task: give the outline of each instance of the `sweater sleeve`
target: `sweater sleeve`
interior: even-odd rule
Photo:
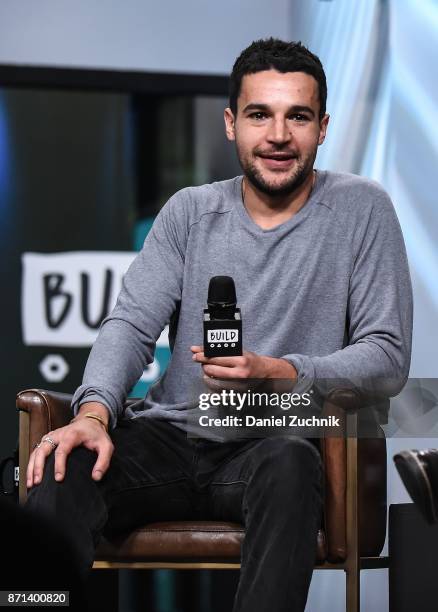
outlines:
[[[386,193],[382,192],[375,200],[358,247],[354,252],[349,287],[346,328],[348,345],[331,354],[321,356],[315,355],[292,354],[282,357],[296,367],[300,387],[309,387],[315,384],[326,391],[340,385],[368,392],[376,392],[391,396],[398,394],[406,382],[410,365],[413,306],[411,283],[405,247],[399,223],[393,206]]]
[[[88,358],[81,386],[76,391],[72,400],[72,410],[76,415],[81,404],[91,401],[99,401],[108,408],[110,415],[110,427],[114,428],[123,409],[123,404],[132,386],[137,382],[145,367],[153,361],[156,342],[181,300],[186,236],[187,232],[184,214],[183,192],[179,192],[163,207],[155,220],[142,249],[131,264],[122,281],[122,288],[113,311],[102,323],[99,333]]]

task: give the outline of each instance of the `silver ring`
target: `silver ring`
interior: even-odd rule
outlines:
[[[48,436],[46,436],[42,441],[40,444],[43,442],[47,442],[51,444],[53,448],[53,449],[57,449],[56,448],[58,444],[53,441],[53,439]]]

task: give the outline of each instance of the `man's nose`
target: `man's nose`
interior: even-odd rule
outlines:
[[[281,118],[273,120],[271,124],[270,129],[268,133],[268,140],[276,144],[283,144],[291,140],[291,133],[288,125],[286,120]]]

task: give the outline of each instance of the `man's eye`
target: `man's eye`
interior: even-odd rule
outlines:
[[[263,112],[253,112],[255,113],[251,113],[249,116],[251,119],[260,120],[264,119],[266,116],[267,115]]]
[[[301,122],[308,121],[308,117],[305,115],[297,113],[296,113],[292,115],[291,116],[290,118],[295,121]]]

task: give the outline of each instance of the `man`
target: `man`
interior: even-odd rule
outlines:
[[[69,519],[70,530],[82,553],[84,565],[91,565],[95,546],[104,527],[111,533],[154,520],[202,518],[243,521],[246,529],[235,612],[304,611],[315,557],[316,535],[321,519],[321,460],[314,446],[305,439],[283,437],[222,442],[202,439],[205,432],[195,430],[200,439],[188,439],[185,431],[197,410],[194,391],[202,375],[216,379],[285,379],[312,384],[316,379],[371,379],[376,376],[404,380],[409,368],[411,325],[411,288],[402,236],[390,199],[376,183],[352,176],[313,170],[317,147],[324,142],[329,119],[326,113],[326,80],[320,60],[300,44],[271,39],[254,43],[237,58],[230,81],[230,107],[225,110],[226,135],[236,146],[244,177],[180,191],[161,210],[143,248],[125,276],[116,307],[103,324],[87,364],[83,383],[73,396],[74,420],[70,425],[49,433],[31,456],[28,470],[29,504]],[[244,322],[244,354],[240,357],[207,359],[203,353],[201,317],[211,276],[228,275],[234,278]],[[153,356],[156,339],[169,321],[172,358],[165,374],[138,407],[121,414],[125,397]]]

